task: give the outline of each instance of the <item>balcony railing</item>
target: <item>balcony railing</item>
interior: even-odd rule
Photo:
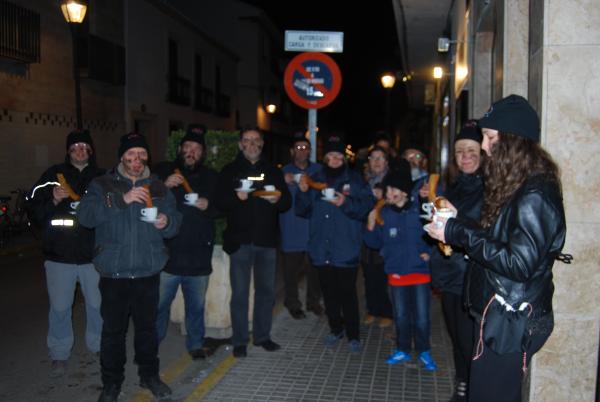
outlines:
[[[168,83],[168,87],[167,100],[168,102],[180,105],[189,106],[191,102],[190,101],[190,91],[191,85],[190,80],[178,76],[172,75],[167,76]]]
[[[214,95],[213,91],[204,87],[197,86],[195,87],[194,108],[197,110],[205,112],[212,112],[214,109]]]

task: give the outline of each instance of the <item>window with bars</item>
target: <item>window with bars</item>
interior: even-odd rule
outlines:
[[[40,17],[37,13],[4,0],[0,0],[0,57],[11,59],[26,63],[40,63]]]

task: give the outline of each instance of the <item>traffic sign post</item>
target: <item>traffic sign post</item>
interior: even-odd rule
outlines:
[[[323,53],[311,52],[307,52],[298,55],[292,59],[286,68],[284,78],[284,85],[286,92],[292,101],[299,106],[309,110],[309,127],[311,147],[311,161],[316,161],[316,110],[324,107],[330,104],[337,96],[341,88],[341,73],[335,61],[329,56]]]

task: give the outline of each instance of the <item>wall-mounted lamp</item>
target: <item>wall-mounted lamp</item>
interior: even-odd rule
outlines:
[[[433,78],[436,79],[440,79],[443,77],[444,73],[442,67],[436,66],[433,70]]]
[[[266,105],[265,110],[268,112],[266,113],[272,114],[276,113],[277,109],[277,107],[276,105],[271,103],[271,104]]]
[[[390,89],[394,87],[396,80],[396,76],[392,73],[385,73],[385,74],[381,76],[381,82],[382,86],[386,89]]]
[[[448,38],[444,37],[440,37],[439,39],[438,37],[438,42],[437,51],[441,53],[445,53],[448,52],[451,44],[459,43],[459,41],[455,40],[451,40]]]
[[[83,1],[67,0],[63,0],[60,5],[62,12],[67,23],[82,23],[85,17],[87,9],[87,2]]]

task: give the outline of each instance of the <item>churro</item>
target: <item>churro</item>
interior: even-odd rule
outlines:
[[[82,198],[76,193],[75,193],[71,186],[70,186],[66,180],[66,179],[62,173],[57,173],[57,179],[60,184],[60,186],[64,188],[67,192],[70,198],[74,200],[74,201],[78,201]]]
[[[142,186],[148,190],[148,197],[145,202],[147,208],[151,208],[153,207],[152,196],[150,192],[150,186],[149,184],[145,184]]]
[[[180,170],[176,168],[174,171],[174,172],[182,177],[183,181],[182,180],[182,185],[186,193],[192,193],[194,192],[189,183],[185,177]]]

